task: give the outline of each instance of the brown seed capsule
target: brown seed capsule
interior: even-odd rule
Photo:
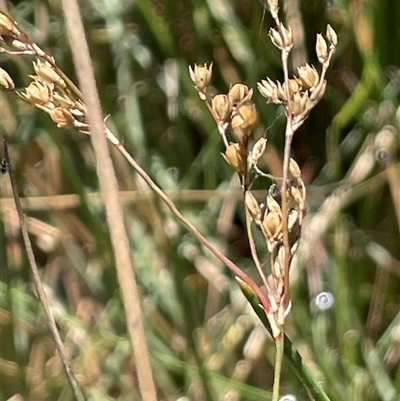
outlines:
[[[262,221],[263,228],[264,228],[267,235],[267,239],[270,241],[275,241],[281,238],[282,234],[282,218],[281,213],[277,212],[268,212],[265,216],[263,222]]]
[[[233,167],[238,171],[245,171],[245,165],[246,161],[245,160],[244,161],[242,156],[241,147],[239,143],[230,143],[226,149],[225,154],[223,154],[224,159]]]
[[[217,123],[223,123],[227,121],[230,115],[231,110],[230,105],[230,103],[227,95],[221,94],[216,94],[218,95],[214,96],[211,102],[211,107],[214,113],[217,120]]]
[[[232,117],[231,122],[232,128],[234,132],[235,137],[239,143],[242,143],[244,139],[250,135],[253,128],[257,119],[257,114],[256,109],[254,104],[249,105],[243,104],[238,108],[236,112]]]
[[[253,93],[252,89],[249,89],[246,85],[239,83],[235,83],[231,88],[228,93],[228,96],[230,104],[232,108],[235,108],[247,101],[251,99]]]
[[[289,79],[288,82],[289,89],[289,93],[293,94],[291,93],[299,92],[301,88],[298,81],[295,79]]]

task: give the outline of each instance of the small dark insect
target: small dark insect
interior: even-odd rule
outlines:
[[[8,164],[6,160],[7,159],[3,159],[1,162],[1,172],[2,174],[6,174],[6,173],[8,169]]]

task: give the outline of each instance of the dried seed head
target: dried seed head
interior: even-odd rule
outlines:
[[[230,143],[226,149],[225,154],[223,154],[224,159],[226,160],[228,164],[235,168],[238,171],[245,171],[246,161],[247,160],[243,160],[243,152],[241,152],[241,147],[239,143]]]
[[[237,108],[236,113],[232,117],[231,122],[232,128],[234,132],[235,137],[238,142],[241,143],[250,135],[253,128],[256,122],[257,118],[257,114],[256,109],[254,104],[248,105],[244,104]]]
[[[329,55],[328,51],[328,47],[326,41],[321,34],[317,34],[316,48],[316,52],[318,59],[321,64],[324,64],[328,59]]]
[[[52,65],[46,61],[44,62],[38,59],[36,63],[34,61],[33,63],[34,69],[38,77],[39,77],[45,82],[51,84],[55,84],[59,86],[60,88],[65,89],[66,85],[65,81],[61,78]]]
[[[261,209],[257,201],[253,195],[250,191],[246,191],[245,194],[245,205],[248,211],[257,225],[261,224]]]
[[[214,96],[211,102],[211,107],[214,113],[217,120],[216,122],[219,124],[227,122],[231,112],[230,103],[227,95],[221,94],[216,94],[218,95]]]
[[[269,34],[273,43],[277,48],[281,50],[285,50],[286,52],[290,52],[290,51],[293,46],[293,37],[291,28],[290,26],[287,30],[281,22],[277,28],[271,28],[269,32]]]
[[[267,142],[267,138],[261,137],[254,145],[251,151],[250,156],[253,165],[255,166],[257,165],[259,160],[264,153],[266,149]]]
[[[307,64],[306,65],[298,67],[297,69],[300,81],[301,81],[301,85],[305,88],[311,88],[316,87],[319,81],[319,75],[314,66],[309,66],[311,65]]]
[[[37,80],[33,80],[25,90],[25,93],[22,93],[23,97],[30,102],[36,105],[46,105],[52,101],[52,93],[54,89],[54,84],[46,84]]]
[[[268,103],[274,103],[278,104],[282,103],[282,102],[279,96],[277,84],[274,83],[271,79],[267,77],[267,80],[261,80],[261,82],[258,82],[257,85],[259,91],[262,96],[268,99]]]
[[[248,88],[246,85],[239,83],[235,83],[230,89],[228,93],[228,96],[230,104],[232,108],[235,108],[246,102],[251,99],[253,92],[253,90]]]
[[[7,72],[4,69],[0,68],[0,85],[3,89],[11,91],[14,90],[15,87],[14,82]]]
[[[191,79],[194,84],[196,89],[201,93],[203,92],[209,83],[211,79],[212,75],[212,62],[208,67],[206,63],[203,65],[199,65],[195,64],[193,70],[191,66],[189,66],[189,71]]]
[[[336,32],[328,23],[326,31],[326,36],[330,44],[330,47],[331,49],[336,47],[338,43],[338,38]]]
[[[52,119],[57,125],[57,127],[64,128],[69,128],[73,127],[74,123],[74,118],[70,112],[70,111],[61,107],[56,107],[56,108],[49,110],[48,109],[48,113]]]

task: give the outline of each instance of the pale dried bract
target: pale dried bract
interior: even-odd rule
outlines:
[[[251,161],[255,167],[257,165],[259,160],[265,152],[267,144],[267,139],[263,137],[262,137],[254,144],[250,154]]]
[[[8,73],[2,68],[0,68],[0,85],[3,89],[12,91],[13,90],[15,89],[15,85],[14,82]]]
[[[316,52],[318,59],[321,64],[324,64],[328,59],[329,54],[328,49],[328,47],[326,41],[321,34],[317,34],[316,48]]]
[[[65,82],[59,75],[55,70],[53,66],[48,62],[43,62],[40,60],[36,60],[38,61],[33,63],[36,74],[45,82],[58,85],[60,88],[64,89],[66,88],[66,84]]]
[[[38,80],[33,80],[25,90],[25,93],[21,94],[26,100],[35,105],[40,105],[42,106],[47,105],[52,102],[52,95],[54,88],[54,84],[47,84],[42,82]]]
[[[298,67],[297,68],[299,79],[300,82],[302,87],[307,89],[315,87],[319,82],[319,75],[317,71],[314,66],[309,66],[311,65],[307,64],[306,65]]]
[[[287,30],[281,22],[278,28],[271,28],[269,34],[273,43],[278,49],[283,50],[289,53],[293,46],[293,36],[291,27],[290,26]]]
[[[189,67],[189,71],[192,82],[195,84],[195,88],[200,92],[203,92],[209,83],[211,79],[212,75],[212,62],[208,67],[206,63],[203,65],[199,65],[195,64],[194,69],[190,65]]]

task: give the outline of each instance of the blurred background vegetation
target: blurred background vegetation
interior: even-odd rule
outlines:
[[[292,312],[287,325],[288,334],[333,400],[395,401],[400,393],[400,172],[399,168],[400,90],[400,2],[388,0],[288,0],[281,2],[286,21],[294,30],[293,66],[308,62],[318,66],[314,50],[315,36],[331,24],[339,35],[339,46],[328,75],[326,95],[294,138],[293,155],[302,169],[308,192],[308,215],[298,261],[293,271]],[[256,90],[256,83],[267,76],[277,80],[283,78],[279,52],[269,43],[268,30],[273,22],[258,0],[80,0],[104,114],[117,136],[163,189],[171,193],[181,210],[234,261],[257,280],[246,237],[238,180],[219,153],[224,149],[213,120],[191,84],[187,65],[213,62],[214,91],[226,93],[232,83],[241,82]],[[103,207],[99,198],[94,158],[88,136],[56,128],[48,116],[2,91],[0,95],[0,133],[8,142],[27,216],[36,254],[56,318],[75,371],[89,400],[135,400],[139,397]],[[153,196],[119,154],[112,149],[141,295],[146,328],[159,400],[269,400],[273,377],[274,345],[246,303],[231,274],[173,219],[169,211]],[[8,174],[0,177],[1,200],[0,229],[0,401],[18,393],[26,400],[69,400],[74,399],[33,287],[11,194]],[[59,2],[52,0],[0,2],[29,34],[31,38],[56,59],[58,65],[76,82],[68,39]],[[269,104],[254,90],[260,120],[255,135],[268,137],[268,148],[263,164],[264,170],[279,175],[285,119],[281,107]],[[0,55],[0,66],[9,72],[19,88],[26,86],[33,71],[29,57]],[[282,390],[289,400],[310,400],[289,367],[284,364]],[[265,189],[270,184],[260,179],[256,188]]]

